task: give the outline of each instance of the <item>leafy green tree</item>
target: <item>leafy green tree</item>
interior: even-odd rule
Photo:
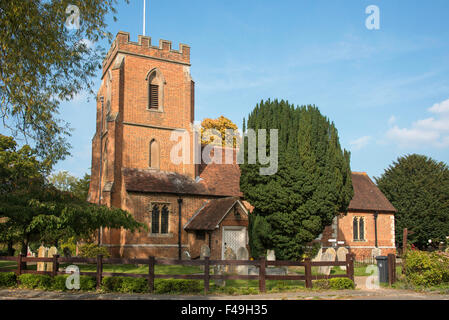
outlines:
[[[49,182],[59,190],[62,191],[70,192],[76,197],[83,200],[87,199],[90,181],[90,174],[85,174],[83,178],[79,179],[76,177],[71,175],[66,171],[61,171],[51,175],[48,179]]]
[[[14,136],[20,135],[33,141],[39,158],[43,160],[43,164],[48,172],[57,161],[66,157],[69,153],[70,146],[66,140],[71,131],[68,124],[58,117],[60,102],[69,100],[85,90],[92,93],[93,85],[92,77],[95,76],[106,50],[98,45],[98,41],[107,38],[111,41],[112,37],[106,30],[105,16],[109,13],[115,13],[117,0],[92,0],[84,1],[62,0],[0,0],[0,115],[5,126],[9,127]],[[79,12],[79,28],[68,29],[65,25],[73,26]],[[80,12],[73,7],[68,5],[76,5]]]
[[[263,176],[259,174],[260,163],[248,164],[248,136],[244,142],[245,163],[241,165],[241,174],[240,185],[246,199],[255,207],[250,231],[252,247],[259,251],[273,248],[280,259],[301,259],[306,249],[306,244],[315,239],[338,213],[345,212],[353,194],[351,178],[349,152],[341,149],[336,128],[315,106],[306,106],[296,107],[283,100],[260,101],[248,117],[246,129],[278,129],[278,147],[279,153],[277,174]],[[273,142],[267,141],[267,151]],[[264,219],[256,219],[257,215]]]
[[[427,247],[429,239],[437,243],[446,241],[446,237],[449,236],[449,166],[443,162],[439,162],[427,156],[415,154],[411,154],[399,158],[388,167],[380,177],[375,179],[379,188],[398,211],[395,216],[396,241],[398,246],[402,246],[403,229],[407,228],[414,233],[409,234],[407,240],[419,248],[423,249]]]
[[[51,184],[47,184],[40,171],[42,164],[34,158],[34,153],[27,144],[17,151],[17,145],[13,138],[0,135],[0,216],[3,220],[0,224],[0,241],[10,244],[17,242],[21,243],[21,252],[25,254],[28,246],[31,242],[43,242],[50,245],[56,245],[59,240],[67,240],[73,237],[77,240],[84,240],[91,239],[100,227],[134,230],[144,227],[144,225],[134,220],[130,213],[124,210],[91,204],[70,192],[60,191]]]

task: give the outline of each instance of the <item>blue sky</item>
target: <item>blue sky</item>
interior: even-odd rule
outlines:
[[[147,0],[146,34],[152,37],[153,45],[161,39],[172,40],[175,50],[181,42],[191,46],[191,71],[196,84],[196,120],[224,115],[241,127],[242,120],[261,99],[285,99],[297,105],[314,104],[337,125],[342,146],[351,151],[351,166],[353,171],[365,171],[371,176],[379,176],[397,157],[410,153],[419,153],[447,163],[449,159],[449,1],[385,0],[301,0],[291,1],[239,0],[177,1]],[[79,177],[91,169],[91,139],[95,131],[95,101],[86,101],[86,95],[81,94],[72,101],[62,105],[61,115],[75,129],[70,141],[73,146],[71,157],[57,165],[55,170],[66,170]],[[130,32],[132,42],[142,33],[142,0],[131,0],[129,5],[120,3],[116,23],[109,17],[109,31],[115,34],[120,30]],[[380,10],[380,30],[367,30],[365,7],[376,4]],[[101,85],[98,74],[97,88]]]

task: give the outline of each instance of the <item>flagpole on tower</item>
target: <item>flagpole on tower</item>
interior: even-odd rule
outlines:
[[[146,0],[143,0],[143,36],[145,36],[145,12]]]

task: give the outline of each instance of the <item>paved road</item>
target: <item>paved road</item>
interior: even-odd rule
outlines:
[[[422,293],[418,293],[413,291],[389,289],[371,290],[359,290],[323,291],[311,291],[307,290],[295,292],[252,295],[233,296],[221,295],[196,295],[192,296],[180,295],[162,295],[140,294],[119,294],[113,293],[101,294],[92,292],[78,293],[15,289],[4,289],[0,291],[0,300],[68,300],[182,300],[186,299],[191,300],[449,300],[449,295]]]

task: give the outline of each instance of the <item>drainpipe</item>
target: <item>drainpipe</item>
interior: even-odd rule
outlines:
[[[377,210],[374,214],[374,218],[375,232],[375,245],[376,249],[378,247],[378,243],[377,228],[377,223],[378,213]]]
[[[182,206],[183,200],[182,198],[178,198],[178,259],[181,260],[181,252],[182,248],[181,241],[181,231],[182,233],[181,226],[181,220],[182,214],[181,216],[182,210]]]
[[[102,153],[103,148],[102,144],[103,138],[103,123],[104,103],[104,97],[102,96],[100,97],[101,105],[101,109],[100,130],[100,159],[99,174],[99,178],[98,205],[101,205],[101,198],[102,194],[101,189],[102,167],[102,163],[103,151]],[[101,245],[101,226],[98,231],[98,245]]]

